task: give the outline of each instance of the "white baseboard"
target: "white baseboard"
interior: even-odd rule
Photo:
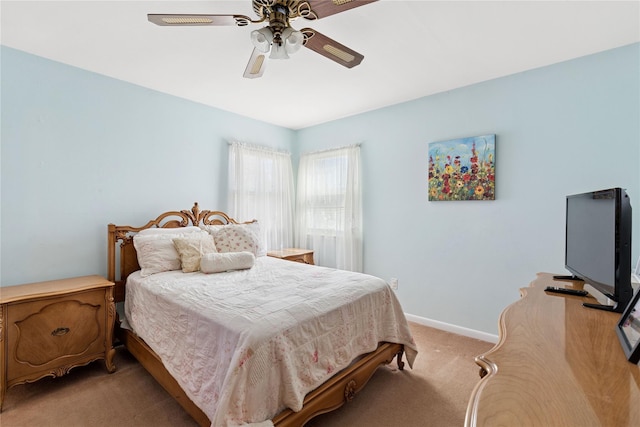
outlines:
[[[430,327],[461,335],[493,343],[497,343],[499,338],[498,336],[484,332],[462,327],[455,325],[418,316],[405,313],[406,320]]]

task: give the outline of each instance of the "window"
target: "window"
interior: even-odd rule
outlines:
[[[284,247],[291,247],[293,243],[293,199],[294,195],[292,166],[290,153],[279,151],[266,147],[254,146],[235,142],[230,145],[229,152],[229,212],[231,216],[239,220],[247,220],[258,219],[267,249],[280,249]]]
[[[318,264],[336,268],[358,271],[362,271],[362,226],[360,168],[360,146],[348,147],[301,155],[299,168],[298,181],[296,221],[296,246],[314,249],[314,257]]]

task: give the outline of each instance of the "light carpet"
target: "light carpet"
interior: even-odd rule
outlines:
[[[410,323],[419,352],[413,369],[398,370],[395,361],[389,366],[379,368],[366,386],[352,401],[333,412],[319,416],[307,423],[307,427],[391,427],[450,427],[463,425],[467,404],[473,388],[479,380],[479,368],[474,362],[474,357],[491,349],[494,344]],[[102,362],[94,362],[87,366],[73,369],[69,374],[59,378],[46,378],[33,383],[15,386],[7,391],[0,419],[2,427],[62,426],[73,427],[130,426],[143,427],[196,426],[195,422],[182,409],[155,381],[124,348],[119,347],[115,359],[117,370],[113,375],[107,373]]]

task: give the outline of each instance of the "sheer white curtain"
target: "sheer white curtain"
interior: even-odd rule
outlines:
[[[277,250],[287,247],[291,247],[293,243],[294,197],[293,173],[290,153],[276,150],[272,148],[252,145],[236,142],[232,142],[229,147],[229,213],[233,218],[243,221],[255,219],[259,221],[261,231],[268,250]]]
[[[296,210],[296,247],[314,249],[314,258],[317,264],[352,271],[362,271],[362,209],[360,157],[360,146],[350,146],[342,148],[304,154],[300,156]]]

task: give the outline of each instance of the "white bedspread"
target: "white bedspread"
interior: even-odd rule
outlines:
[[[297,412],[301,409],[304,396],[349,364],[357,356],[375,350],[381,341],[404,344],[408,363],[412,366],[417,350],[401,307],[394,293],[383,280],[372,276],[282,260],[265,256],[257,258],[254,267],[248,270],[212,274],[172,272],[158,273],[142,279],[138,272],[129,276],[126,289],[125,313],[130,326],[159,356],[168,370],[194,402],[209,417],[214,427],[251,424],[272,426],[270,419],[287,406]]]

